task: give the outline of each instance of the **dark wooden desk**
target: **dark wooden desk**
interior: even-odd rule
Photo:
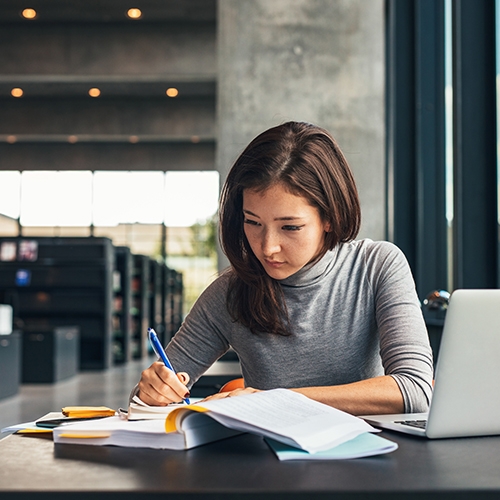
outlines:
[[[24,499],[80,499],[99,500],[113,498],[128,499],[227,499],[231,498],[244,499],[368,499],[382,498],[397,499],[500,499],[500,437],[428,441],[386,432],[385,436],[398,442],[400,446],[396,452],[382,456],[353,460],[322,462],[279,462],[262,439],[251,435],[243,435],[184,452],[73,445],[54,445],[50,439],[13,435],[0,441],[0,496],[1,500]]]

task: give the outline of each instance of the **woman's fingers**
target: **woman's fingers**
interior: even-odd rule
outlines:
[[[233,397],[245,395],[257,392],[261,392],[259,390],[251,387],[244,388],[239,388],[232,391],[214,394],[205,398],[202,402],[215,400],[219,399],[223,399],[229,397]]]
[[[139,396],[146,404],[163,406],[173,402],[179,402],[188,397],[189,397],[189,391],[185,384],[189,383],[189,375],[183,371],[177,375],[166,367],[162,362],[155,362],[148,368],[142,372],[141,380],[138,385],[139,389]]]
[[[177,376],[183,385],[187,385],[188,384],[190,379],[189,375],[185,372],[179,372],[178,371]]]

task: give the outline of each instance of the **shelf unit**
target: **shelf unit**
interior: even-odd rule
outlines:
[[[114,247],[115,253],[115,267],[113,273],[113,358],[114,364],[127,363],[131,358],[132,316],[131,318],[132,299],[131,292],[132,288],[133,260],[130,248],[123,246]]]
[[[142,359],[146,357],[148,353],[148,347],[147,330],[149,326],[149,306],[150,258],[144,255],[133,255],[133,273],[131,286],[132,296],[131,316],[132,320],[131,351],[133,359]]]
[[[80,329],[79,369],[106,369],[112,365],[112,352],[111,345],[112,333],[111,326],[113,294],[112,285],[115,266],[115,251],[109,238],[64,238],[38,237],[36,238],[0,238],[0,254],[7,244],[15,247],[15,254],[12,260],[2,260],[0,268],[0,290],[6,302],[13,306],[15,327],[26,333],[51,330],[59,327],[76,326]],[[33,245],[34,251],[31,255],[21,255],[20,246],[27,243]]]
[[[160,341],[163,343],[165,338],[164,331],[163,311],[162,302],[162,264],[152,258],[149,263],[150,268],[149,285],[149,326],[154,328],[159,337]],[[152,349],[148,346],[148,352],[152,354]]]
[[[165,336],[164,340],[165,344],[170,340],[180,327],[183,319],[183,278],[181,273],[164,265],[163,271],[164,275],[163,288],[164,319],[165,327]]]

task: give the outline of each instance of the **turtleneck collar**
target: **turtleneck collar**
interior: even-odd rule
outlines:
[[[304,267],[292,275],[278,282],[282,285],[288,287],[299,287],[308,285],[320,280],[323,275],[332,267],[339,251],[339,246],[337,245],[333,250],[327,251],[323,257],[318,262],[304,266]]]

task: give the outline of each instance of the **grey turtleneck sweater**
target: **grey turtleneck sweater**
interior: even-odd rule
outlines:
[[[283,388],[345,384],[386,374],[394,378],[401,389],[406,412],[426,411],[431,398],[433,370],[432,353],[410,269],[402,252],[391,243],[362,240],[337,246],[314,265],[307,266],[295,274],[281,281],[293,331],[290,336],[267,334],[253,334],[246,328],[231,319],[226,307],[227,273],[218,278],[202,293],[185,320],[179,331],[167,347],[167,353],[176,370],[188,372],[192,384],[231,346],[238,354],[246,385],[260,389]]]

